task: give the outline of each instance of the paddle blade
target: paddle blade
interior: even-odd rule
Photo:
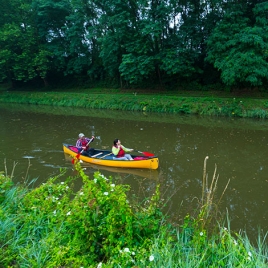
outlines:
[[[75,158],[72,159],[72,164],[75,164],[79,158],[81,154],[82,153],[78,154],[77,154]]]
[[[142,154],[144,154],[146,156],[153,156],[155,155],[149,152],[142,152]]]

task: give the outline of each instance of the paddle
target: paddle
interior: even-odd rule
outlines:
[[[135,150],[137,151],[135,152],[138,152],[144,155],[149,157],[154,156],[155,156],[155,155],[149,152],[143,152]]]
[[[76,163],[75,162],[75,158],[78,159],[79,159],[79,158],[84,151],[84,148],[82,151],[75,156],[76,157],[72,159],[72,164]],[[86,146],[86,147],[92,142],[94,138],[91,138],[88,142]]]

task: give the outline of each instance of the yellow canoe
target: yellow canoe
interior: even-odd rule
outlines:
[[[97,165],[110,167],[131,168],[140,168],[153,169],[157,169],[159,165],[159,162],[158,157],[154,156],[147,157],[147,156],[142,157],[138,156],[132,155],[133,161],[131,160],[118,160],[114,159],[114,157],[111,151],[98,149],[94,149],[94,155],[90,156],[79,155],[77,151],[76,152],[77,148],[75,146],[67,144],[63,144],[63,149],[64,153],[68,154],[75,158],[76,158],[78,154],[79,156],[79,160],[81,160],[85,162]]]
[[[85,162],[81,163],[81,165],[82,167],[87,169],[88,170],[92,169],[97,171],[97,170],[101,172],[103,171],[107,171],[111,172],[115,174],[120,174],[127,175],[125,174],[137,176],[148,179],[154,180],[158,180],[159,178],[159,169],[154,169],[134,168],[122,168],[116,167],[102,166]],[[69,164],[72,160],[74,158],[68,154],[65,153],[65,159]],[[88,173],[86,172],[85,172],[86,174]]]

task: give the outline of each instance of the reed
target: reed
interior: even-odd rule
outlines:
[[[217,188],[219,176],[217,173],[217,166],[215,163],[215,167],[211,182],[209,182],[207,171],[207,161],[210,157],[206,156],[204,162],[203,172],[202,187],[202,195],[198,210],[200,211],[199,213],[199,217],[202,217],[202,228],[203,226],[203,229],[207,222],[211,222],[211,221],[214,217],[218,219],[219,205],[225,192],[228,187],[230,180],[230,178],[228,181],[218,201],[215,201],[214,198],[217,191]],[[213,215],[210,214],[213,213]]]
[[[6,177],[10,177],[11,179],[11,181],[14,177],[14,173],[16,166],[18,163],[17,162],[13,162],[13,165],[10,176],[8,173],[8,169],[7,166],[6,159],[4,159],[4,163],[5,175]]]
[[[167,236],[159,236],[155,238],[150,254],[154,259],[152,265],[148,267],[169,267],[167,268],[184,267],[189,268],[196,267],[203,268],[210,267],[214,268],[225,267],[258,267],[262,268],[267,267],[268,262],[267,247],[264,242],[265,237],[262,240],[260,235],[259,238],[257,247],[254,247],[250,242],[247,236],[239,234],[234,235],[227,229],[223,226],[219,225],[218,234],[213,236],[209,239],[203,241],[204,245],[201,249],[198,245],[191,243],[191,239],[184,239],[189,237],[188,233],[184,233],[184,230],[177,232],[176,240],[167,239]],[[140,262],[135,263],[137,267],[143,267],[141,260]],[[228,224],[230,224],[229,220],[227,219]]]
[[[176,229],[175,236],[173,227],[170,229],[163,229],[158,236],[154,238],[150,254],[153,258],[153,262],[151,267],[190,267],[188,268],[196,267],[203,268],[210,267],[214,268],[223,267],[267,267],[268,263],[268,247],[266,243],[268,233],[264,234],[259,233],[257,241],[257,245],[253,245],[244,232],[235,233],[231,231],[230,223],[228,213],[227,213],[225,222],[219,215],[218,210],[220,202],[228,186],[229,180],[218,200],[216,197],[217,188],[219,177],[217,174],[217,167],[215,164],[215,169],[211,180],[209,180],[207,172],[207,162],[209,158],[207,156],[204,161],[202,184],[202,190],[201,199],[198,204],[197,211],[197,216],[190,217],[188,214],[182,224]],[[142,261],[135,263],[137,267],[142,267],[143,263]]]

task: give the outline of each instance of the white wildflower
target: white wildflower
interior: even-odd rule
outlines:
[[[58,202],[58,204],[61,204],[61,202]]]
[[[109,180],[102,174],[100,174],[100,178],[101,177],[106,180]]]
[[[54,210],[53,213],[55,216],[57,211],[55,210]]]
[[[105,194],[107,197],[108,193],[109,192],[104,192],[104,196]]]
[[[248,252],[248,256],[251,257],[252,257],[252,253],[250,252]]]
[[[101,268],[102,266],[102,262],[100,262],[97,266],[97,268]]]
[[[61,182],[61,184],[64,184],[64,182]]]
[[[97,179],[95,177],[94,182],[97,183]]]
[[[135,255],[135,252],[130,253],[133,255]]]
[[[236,240],[233,241],[235,246],[238,244]]]
[[[84,195],[84,193],[82,192],[80,192],[79,195]]]
[[[111,184],[111,187],[115,187],[115,184]]]
[[[200,236],[203,236],[203,232],[200,232]]]
[[[71,211],[70,211],[66,214],[67,216],[71,215]]]
[[[154,259],[154,255],[151,255],[149,258],[150,261],[152,262]]]
[[[69,186],[66,186],[66,189],[69,189]]]
[[[130,252],[129,248],[124,248],[124,252]]]

